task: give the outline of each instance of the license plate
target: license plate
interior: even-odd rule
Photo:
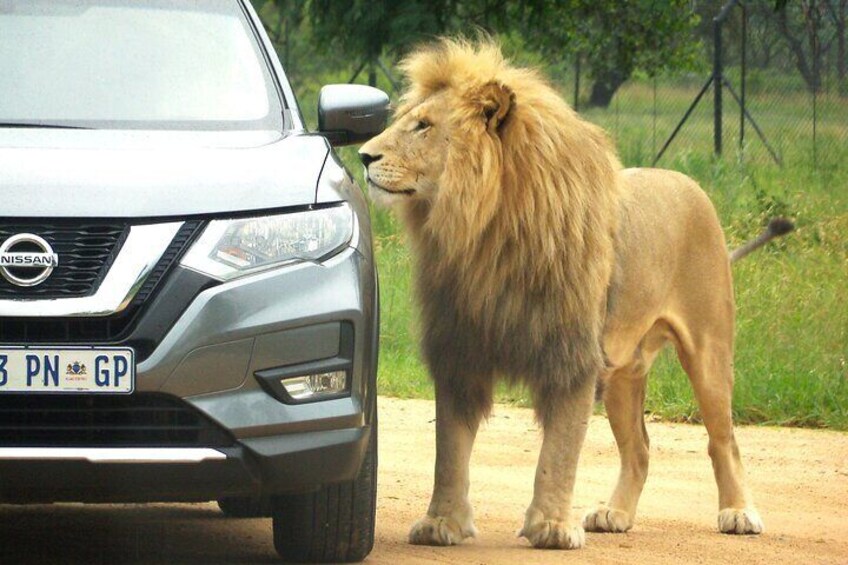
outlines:
[[[129,348],[39,348],[0,346],[0,393],[79,393],[128,394],[133,392],[135,381],[134,351]]]

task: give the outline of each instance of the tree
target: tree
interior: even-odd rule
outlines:
[[[292,41],[294,36],[298,31],[303,21],[308,0],[251,0],[265,25],[271,39],[281,54],[282,62],[287,69],[291,66],[293,51]]]
[[[311,0],[309,12],[315,46],[322,50],[340,52],[369,67],[369,84],[375,85],[376,79],[376,67],[380,65],[379,60],[384,52],[398,53],[427,37],[431,37],[445,30],[447,26],[445,17],[454,1],[448,0],[407,0],[400,2],[393,0]]]
[[[844,97],[848,96],[848,61],[846,61],[846,20],[848,17],[848,0],[837,0],[828,2],[827,6],[829,15],[835,29],[835,37],[837,45],[836,68],[839,94]]]
[[[380,58],[387,54],[394,57],[402,54],[413,44],[447,33],[473,34],[477,30],[520,37],[522,45],[539,51],[552,61],[579,56],[593,81],[590,105],[606,107],[619,87],[638,69],[652,75],[665,70],[691,67],[700,49],[694,33],[698,20],[690,0],[404,0],[298,0],[295,5],[306,5],[313,47],[326,54],[335,53],[369,68],[369,83],[374,84],[376,69],[381,66]],[[281,10],[292,1],[276,0]]]
[[[803,78],[810,92],[821,92],[823,85],[823,77],[826,71],[825,58],[836,43],[836,71],[839,93],[844,96],[848,94],[848,83],[846,79],[846,15],[848,11],[848,0],[801,0],[797,2],[778,2],[770,12],[772,21],[784,39],[792,54],[796,68]]]
[[[535,32],[532,42],[552,55],[573,52],[584,61],[593,80],[589,102],[591,106],[607,107],[618,88],[638,69],[652,76],[664,70],[692,68],[700,51],[695,32],[698,20],[689,0],[631,0],[624,2],[617,0],[525,0],[526,30]]]

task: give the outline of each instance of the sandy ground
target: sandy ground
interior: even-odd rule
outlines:
[[[643,495],[636,527],[627,534],[587,534],[587,548],[571,552],[534,550],[515,535],[530,497],[540,437],[529,410],[499,406],[479,435],[472,462],[472,496],[480,537],[452,548],[414,547],[405,543],[408,526],[426,510],[430,492],[434,454],[433,402],[382,399],[380,407],[380,462],[377,541],[368,563],[523,563],[848,563],[848,434],[808,430],[744,427],[736,430],[754,496],[767,528],[765,535],[738,537],[719,534],[716,529],[717,493],[706,451],[706,432],[699,426],[651,423],[647,426],[652,440],[651,472]],[[0,563],[269,563],[275,560],[269,519],[225,519],[214,504],[187,505],[39,506],[28,507],[0,506]],[[591,424],[578,475],[576,510],[581,513],[608,496],[617,475],[617,452],[606,420],[597,416]]]

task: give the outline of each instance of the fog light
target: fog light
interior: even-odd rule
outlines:
[[[331,396],[340,394],[345,392],[347,388],[347,371],[333,371],[285,379],[281,379],[280,382],[288,394],[293,400],[298,401],[312,399],[318,399],[324,396]]]

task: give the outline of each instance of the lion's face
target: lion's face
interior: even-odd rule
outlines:
[[[454,207],[470,198],[468,191],[476,192],[470,200],[478,202],[468,209],[469,216],[478,215],[479,201],[488,200],[494,206],[493,193],[499,183],[502,126],[514,104],[514,96],[511,89],[496,81],[467,86],[444,88],[420,98],[409,98],[398,111],[394,123],[381,134],[362,146],[359,153],[365,166],[371,195],[378,203],[392,204],[408,200],[423,199],[435,204],[439,199],[445,206]]]
[[[380,135],[362,146],[359,153],[365,165],[370,194],[377,203],[390,204],[403,199],[418,198],[430,199],[434,197],[438,188],[438,182],[444,169],[449,149],[450,140],[454,138],[454,126],[448,112],[450,94],[443,92],[428,98],[422,102],[402,108],[392,125]]]

